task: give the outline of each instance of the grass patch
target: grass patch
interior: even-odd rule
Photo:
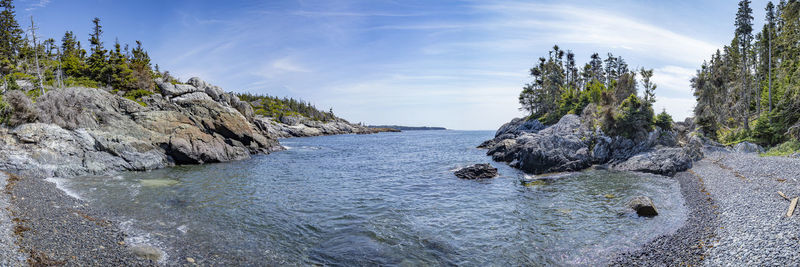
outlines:
[[[764,153],[760,154],[762,156],[788,156],[800,151],[800,141],[792,140],[780,144],[776,146],[771,148]]]

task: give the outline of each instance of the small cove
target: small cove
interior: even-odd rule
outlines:
[[[674,231],[686,220],[686,212],[677,181],[662,176],[606,171],[587,171],[573,174],[541,184],[526,186],[519,181],[527,178],[526,174],[490,159],[483,150],[473,147],[494,135],[489,131],[409,131],[371,135],[347,135],[286,139],[280,142],[291,149],[238,162],[177,167],[147,172],[122,173],[115,176],[88,176],[59,181],[60,186],[90,203],[112,211],[131,237],[129,241],[153,244],[167,252],[167,262],[179,262],[184,257],[192,257],[202,263],[258,265],[266,264],[289,265],[323,264],[336,265],[536,265],[566,264],[593,265],[605,263],[618,252],[633,249],[660,235]],[[627,197],[643,195],[653,198],[661,214],[652,219],[619,214]],[[488,162],[499,169],[501,177],[478,181],[460,180],[451,171],[470,164]]]

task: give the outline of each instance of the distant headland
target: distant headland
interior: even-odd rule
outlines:
[[[417,127],[413,126],[408,126],[388,125],[371,125],[366,127],[371,128],[388,128],[395,129],[403,131],[425,130],[447,130],[446,128],[442,127],[435,127],[421,126]]]

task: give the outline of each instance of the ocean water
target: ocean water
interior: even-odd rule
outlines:
[[[524,183],[520,181],[537,178],[491,160],[477,145],[494,135],[489,131],[409,131],[369,135],[344,135],[280,140],[288,150],[236,162],[178,167],[147,172],[122,173],[115,176],[88,176],[59,181],[59,186],[92,204],[111,210],[128,234],[128,244],[147,243],[165,251],[164,264],[185,263],[185,257],[192,257],[201,264],[224,265],[426,265],[506,266],[511,265],[596,265],[605,263],[620,252],[634,249],[660,235],[675,231],[687,218],[677,181],[662,176],[604,171],[589,171],[567,174],[543,183]],[[455,178],[453,171],[466,165],[490,162],[499,169],[500,177],[475,181]],[[641,218],[623,211],[626,199],[636,195],[650,196],[661,214],[653,218]]]

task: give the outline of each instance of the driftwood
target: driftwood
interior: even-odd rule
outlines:
[[[788,201],[792,200],[784,194],[784,193],[780,191],[776,192],[782,197]]]
[[[790,205],[789,210],[788,210],[786,215],[787,217],[791,217],[796,207],[798,201],[798,197],[796,197],[792,199]]]

